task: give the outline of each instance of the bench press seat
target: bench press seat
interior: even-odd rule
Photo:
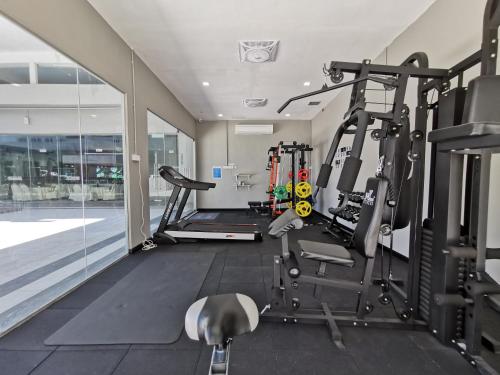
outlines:
[[[323,262],[351,267],[353,267],[355,262],[349,251],[344,248],[343,246],[306,240],[299,240],[298,244],[301,251],[301,257],[318,261]]]

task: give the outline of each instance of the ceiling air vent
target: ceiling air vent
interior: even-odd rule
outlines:
[[[316,106],[320,104],[322,102],[318,101],[311,101],[307,104],[310,106]]]
[[[235,134],[238,135],[272,135],[273,133],[273,124],[265,124],[267,125],[259,124],[239,124],[235,125]]]
[[[265,98],[246,98],[248,99],[243,99],[243,105],[246,107],[252,108],[263,107],[267,104],[267,99]]]
[[[239,43],[240,61],[242,62],[261,63],[275,61],[278,47],[279,41],[275,40],[269,40],[265,41],[240,41]]]

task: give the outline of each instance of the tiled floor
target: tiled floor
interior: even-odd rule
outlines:
[[[230,375],[253,374],[319,375],[344,374],[448,374],[452,375],[476,373],[457,352],[441,345],[428,332],[350,328],[342,328],[346,350],[339,350],[332,344],[327,329],[322,326],[290,325],[262,322],[254,333],[235,338],[232,346]],[[132,270],[150,254],[141,252],[125,258],[94,278],[72,293],[35,317],[27,323],[0,340],[0,373],[12,375],[21,374],[121,374],[176,374],[207,374],[211,351],[201,343],[190,341],[184,334],[172,345],[137,345],[50,347],[43,345],[44,340]],[[154,250],[167,257],[174,251],[215,252],[215,259],[199,293],[199,297],[217,293],[242,292],[252,297],[261,308],[267,303],[272,271],[271,262],[273,255],[280,252],[280,242],[265,236],[263,242],[202,242],[160,247]],[[319,226],[309,226],[290,235],[290,244],[293,249],[298,238],[330,241],[329,237],[322,233]],[[332,306],[353,306],[354,297],[330,292],[325,295]],[[360,271],[330,268],[328,272],[339,277],[358,277]],[[244,222],[249,219],[243,214],[223,213],[224,219],[233,222]],[[396,274],[404,274],[404,263],[396,259]],[[267,223],[260,218],[263,228]]]

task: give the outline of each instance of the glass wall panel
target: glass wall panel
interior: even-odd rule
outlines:
[[[0,103],[0,335],[79,284],[95,273],[127,253],[124,197],[123,150],[123,95],[112,87],[5,18],[0,17],[0,32],[10,38],[0,40]]]
[[[77,85],[77,71],[76,66],[73,65],[69,66],[65,65],[41,64],[37,64],[37,80],[38,84],[66,84]]]
[[[10,84],[14,85],[23,84],[30,84],[30,79],[29,64],[0,64],[0,84]]]
[[[194,143],[193,139],[187,136],[165,121],[151,112],[148,112],[149,166],[149,181],[150,215],[151,231],[154,232],[158,225],[172,191],[173,187],[164,180],[158,173],[159,168],[164,165],[172,166],[188,177],[194,178]],[[185,207],[185,213],[189,212],[195,209],[195,194],[193,191]]]
[[[181,132],[178,132],[178,145],[179,161],[178,168],[181,174],[192,179],[196,178],[195,177],[195,169],[194,146],[194,140],[188,136]],[[188,200],[184,209],[184,214],[191,212],[195,209],[195,202],[196,192],[192,192],[190,195]]]
[[[127,251],[125,234],[126,222],[124,195],[123,136],[123,95],[119,92],[106,84],[99,88],[100,94],[94,98],[96,90],[86,91],[80,83],[81,102],[94,102],[95,108],[81,108],[81,127],[83,135],[83,189],[85,197],[84,208],[88,277],[123,256]]]

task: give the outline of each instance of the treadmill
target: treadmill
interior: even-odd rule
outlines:
[[[173,191],[169,199],[158,228],[154,236],[154,240],[166,240],[172,243],[177,243],[184,239],[188,239],[199,240],[203,239],[212,240],[245,240],[249,241],[262,240],[262,234],[257,224],[237,224],[197,221],[193,220],[195,215],[199,212],[195,211],[181,218],[187,201],[189,197],[191,190],[208,190],[215,187],[216,183],[203,182],[190,179],[184,176],[170,166],[163,166],[159,168],[160,176],[174,186]],[[173,221],[170,222],[177,201],[182,189],[184,189],[181,200]]]

